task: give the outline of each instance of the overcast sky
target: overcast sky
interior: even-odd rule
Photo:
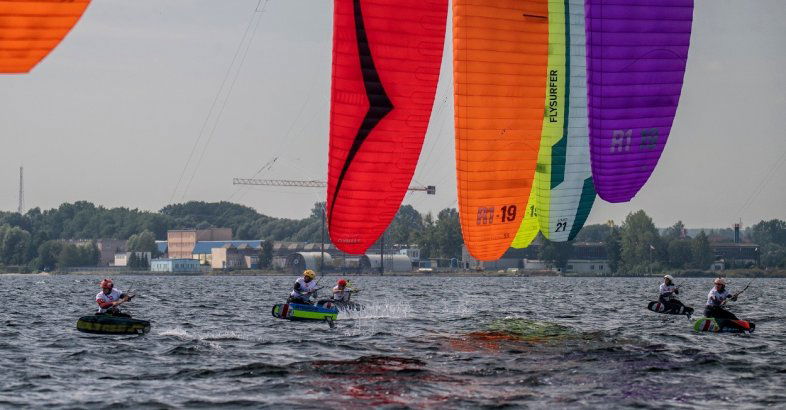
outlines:
[[[315,201],[324,199],[324,189],[240,188],[232,186],[232,177],[326,180],[327,160],[332,1],[326,0],[245,0],[94,0],[67,39],[28,75],[0,76],[0,210],[16,210],[19,165],[25,165],[25,207],[53,208],[64,202],[87,200],[101,205],[157,210],[170,203],[191,200],[240,202],[271,216],[304,218]],[[741,217],[745,225],[772,218],[786,219],[786,11],[783,0],[696,0],[690,56],[679,109],[669,142],[651,179],[631,203],[613,205],[598,199],[588,222],[620,221],[630,212],[644,208],[661,227],[682,219],[688,227],[726,227]],[[448,40],[431,123],[413,184],[437,185],[437,196],[410,192],[405,201],[423,212],[456,206],[451,62],[452,44]]]

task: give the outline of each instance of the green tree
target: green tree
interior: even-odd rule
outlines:
[[[601,242],[605,240],[610,234],[613,228],[607,224],[594,224],[592,225],[585,225],[577,235],[576,234],[575,241],[578,242]]]
[[[11,265],[20,265],[29,262],[26,258],[27,254],[27,249],[30,243],[31,237],[30,233],[16,226],[12,227],[8,225],[0,226],[0,263]]]
[[[138,256],[138,259],[137,268],[145,269],[149,269],[149,265],[148,260],[144,253]]]
[[[87,245],[80,247],[81,266],[98,266],[100,259],[100,252],[96,243],[96,241],[92,241]]]
[[[155,235],[150,231],[146,230],[138,234],[133,235],[128,239],[127,246],[128,251],[141,252],[150,252],[153,257],[158,256],[158,248],[155,242]]]
[[[429,211],[423,219],[423,229],[416,234],[415,240],[420,250],[420,256],[422,260],[425,260],[433,257],[437,257],[436,244],[436,236],[433,216]]]
[[[564,270],[572,253],[573,246],[573,242],[555,242],[544,240],[542,245],[539,249],[539,253],[538,257],[552,267],[556,267]]]
[[[50,271],[55,269],[57,267],[59,256],[61,252],[64,244],[60,241],[54,240],[50,240],[42,243],[38,248],[38,256],[34,262],[38,270]]]
[[[439,257],[447,259],[455,258],[460,260],[461,256],[461,246],[463,243],[458,213],[455,208],[446,208],[439,212],[434,228],[436,247]]]
[[[762,245],[773,244],[786,245],[786,221],[776,219],[766,221],[761,221],[751,228],[751,237],[755,243]]]
[[[630,213],[627,217],[621,228],[621,243],[622,251],[621,256],[623,267],[626,272],[639,274],[652,272],[655,263],[658,261],[659,251],[663,251],[659,234],[651,219],[642,209],[634,213]]]
[[[710,246],[709,239],[703,230],[692,240],[692,264],[694,268],[703,269],[708,269],[714,260],[714,255]]]
[[[62,268],[67,267],[75,267],[81,265],[82,260],[79,249],[76,245],[72,244],[64,243],[63,242],[60,254],[58,256],[58,267]]]
[[[129,267],[134,268],[138,268],[139,266],[139,259],[136,254],[137,253],[133,251],[129,253],[128,258],[126,264]]]
[[[693,260],[692,245],[692,240],[674,239],[668,243],[668,250],[669,266],[674,268],[681,269],[686,268],[691,265]]]
[[[273,255],[273,241],[263,241],[260,248],[259,263],[260,268],[268,268],[272,265]]]
[[[239,231],[240,226],[248,222],[257,219],[262,216],[252,208],[245,206],[224,201],[214,203],[210,203],[198,201],[192,201],[181,204],[175,204],[164,207],[160,212],[163,215],[169,217],[177,229],[195,228],[199,229],[213,227],[228,227],[232,229],[236,238]]]
[[[765,267],[776,268],[786,268],[786,246],[782,246],[774,243],[765,244],[760,246],[761,253],[760,260],[761,265]]]
[[[685,231],[685,227],[682,221],[678,221],[672,226],[668,228],[664,231],[663,240],[670,241],[679,239],[683,239],[683,234]]]
[[[605,247],[609,263],[609,267],[612,273],[616,273],[620,268],[622,261],[622,241],[620,229],[614,227],[609,233],[605,240]]]
[[[408,245],[416,242],[417,233],[421,231],[424,227],[422,217],[419,212],[410,205],[403,205],[399,210],[387,230],[387,240],[394,244]]]

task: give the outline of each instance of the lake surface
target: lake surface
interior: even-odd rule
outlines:
[[[656,314],[645,309],[648,301],[656,299],[658,280],[633,278],[477,278],[351,277],[361,291],[353,300],[369,305],[365,311],[350,316],[341,314],[334,330],[323,323],[292,322],[271,317],[271,305],[284,301],[295,277],[209,276],[205,277],[115,276],[117,289],[137,288],[139,296],[125,307],[137,318],[153,321],[151,333],[141,336],[106,336],[83,334],[74,329],[77,317],[94,312],[99,277],[76,276],[0,275],[0,407],[152,407],[355,408],[365,406],[396,408],[462,408],[524,406],[535,408],[700,407],[786,407],[786,326],[784,322],[786,279],[759,279],[731,307],[739,317],[753,320],[757,326],[753,335],[693,333],[686,317]],[[701,312],[712,280],[688,279],[681,300]],[[733,293],[749,282],[738,278],[727,286]],[[326,277],[321,284],[332,286],[337,277]]]

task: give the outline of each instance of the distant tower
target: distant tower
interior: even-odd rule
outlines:
[[[740,223],[735,223],[733,227],[734,227],[734,243],[737,244],[741,243],[741,220]]]
[[[24,193],[23,170],[23,166],[20,166],[19,171],[19,184],[18,205],[18,209],[17,209],[20,214],[22,214],[24,210]]]

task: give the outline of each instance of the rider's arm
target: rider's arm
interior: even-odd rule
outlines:
[[[115,305],[113,304],[115,303],[101,299],[96,299],[97,304],[103,309],[106,309]]]

